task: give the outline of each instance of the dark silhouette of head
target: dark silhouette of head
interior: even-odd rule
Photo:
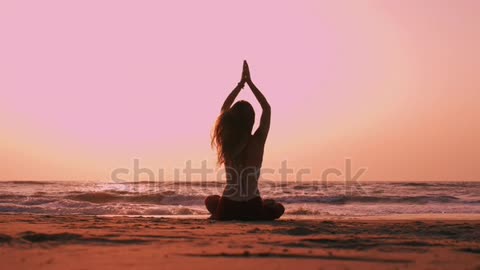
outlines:
[[[211,143],[212,147],[216,147],[217,153],[217,163],[220,165],[226,162],[235,160],[242,151],[242,147],[251,135],[255,118],[255,113],[253,107],[249,102],[243,100],[237,102],[229,109],[221,113],[217,119],[213,130]]]

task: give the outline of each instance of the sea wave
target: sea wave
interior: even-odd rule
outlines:
[[[334,196],[282,196],[275,198],[278,200],[283,202],[292,203],[310,203],[333,204],[367,203],[412,204],[441,203],[451,203],[460,202],[471,203],[475,203],[478,201],[464,201],[454,196],[447,196],[443,195],[437,196],[357,196],[338,195]]]
[[[41,185],[52,184],[55,182],[51,181],[40,181],[16,180],[13,180],[9,181],[4,181],[0,182],[3,184],[7,184],[24,185]]]
[[[0,182],[0,213],[64,214],[107,215],[189,215],[208,214],[204,206],[205,196],[212,194],[221,194],[224,183],[216,182],[183,183],[165,182],[161,183],[143,182],[123,185],[118,183],[92,182],[59,182],[11,181],[9,182]],[[369,183],[362,186],[361,192],[349,194],[341,183],[333,183],[326,186],[321,186],[315,183],[301,183],[261,182],[260,187],[263,198],[272,198],[285,205],[287,215],[380,215],[412,213],[480,213],[480,183],[439,183],[435,182],[423,183],[385,183]]]
[[[87,192],[70,192],[63,196],[54,197],[37,194],[30,196],[14,194],[0,194],[0,202],[17,202],[21,204],[30,205],[49,203],[55,200],[66,199],[76,201],[93,203],[97,204],[120,203],[143,204],[166,205],[188,205],[203,204],[206,194],[179,194],[172,190],[168,190],[161,192],[147,193],[120,191],[109,191]],[[480,201],[475,199],[471,200],[462,199],[454,196],[440,195],[396,196],[386,196],[382,194],[378,194],[378,196],[358,195],[351,196],[345,195],[327,195],[323,196],[301,195],[277,194],[279,195],[265,196],[265,198],[271,198],[283,203],[305,203],[342,205],[343,204],[421,204],[438,203],[442,204],[453,203],[466,203],[464,204],[480,203]]]
[[[92,192],[82,193],[74,195],[68,195],[63,198],[73,200],[79,201],[83,201],[100,204],[102,203],[121,202],[127,203],[148,204],[170,205],[175,204],[184,205],[193,204],[197,202],[203,202],[205,196],[199,195],[185,195],[177,194],[173,195],[172,192],[167,191],[163,192],[143,194],[126,192],[117,193],[119,192]]]
[[[13,214],[18,213],[41,214],[64,215],[204,215],[208,214],[207,210],[197,207],[181,206],[171,205],[160,207],[144,207],[136,205],[125,205],[111,204],[99,205],[84,203],[78,203],[76,204],[71,201],[62,200],[52,204],[40,205],[29,205],[7,204],[0,204],[0,213],[6,213]]]

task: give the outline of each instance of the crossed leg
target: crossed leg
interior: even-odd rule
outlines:
[[[285,211],[284,206],[280,203],[275,202],[275,200],[271,199],[266,199],[262,201],[263,205],[261,214],[259,219],[264,220],[273,220],[277,219],[283,215]],[[219,202],[221,198],[219,195],[211,195],[205,198],[205,205],[210,214],[215,215]]]

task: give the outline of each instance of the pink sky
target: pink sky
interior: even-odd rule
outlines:
[[[0,8],[0,180],[78,180],[87,179],[108,180],[111,170],[119,167],[132,168],[134,158],[139,158],[144,168],[172,170],[190,160],[198,166],[203,159],[214,167],[214,154],[209,145],[210,131],[224,99],[239,80],[243,58],[249,61],[253,79],[270,101],[272,108],[272,125],[263,166],[276,169],[284,159],[294,168],[312,169],[311,179],[318,178],[324,170],[333,167],[343,170],[345,158],[352,158],[353,168],[368,167],[368,171],[360,180],[480,180],[480,125],[479,117],[480,63],[480,1],[244,1],[234,4],[223,1],[176,1],[168,4],[157,1],[86,1],[2,1]],[[248,89],[239,97],[253,101],[259,115],[258,107]]]

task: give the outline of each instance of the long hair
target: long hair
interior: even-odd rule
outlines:
[[[242,149],[240,149],[242,143],[246,141],[251,135],[255,118],[255,113],[251,104],[243,100],[237,102],[229,109],[221,113],[217,119],[213,130],[211,142],[212,148],[216,148],[217,152],[217,164],[220,165],[236,160]]]

